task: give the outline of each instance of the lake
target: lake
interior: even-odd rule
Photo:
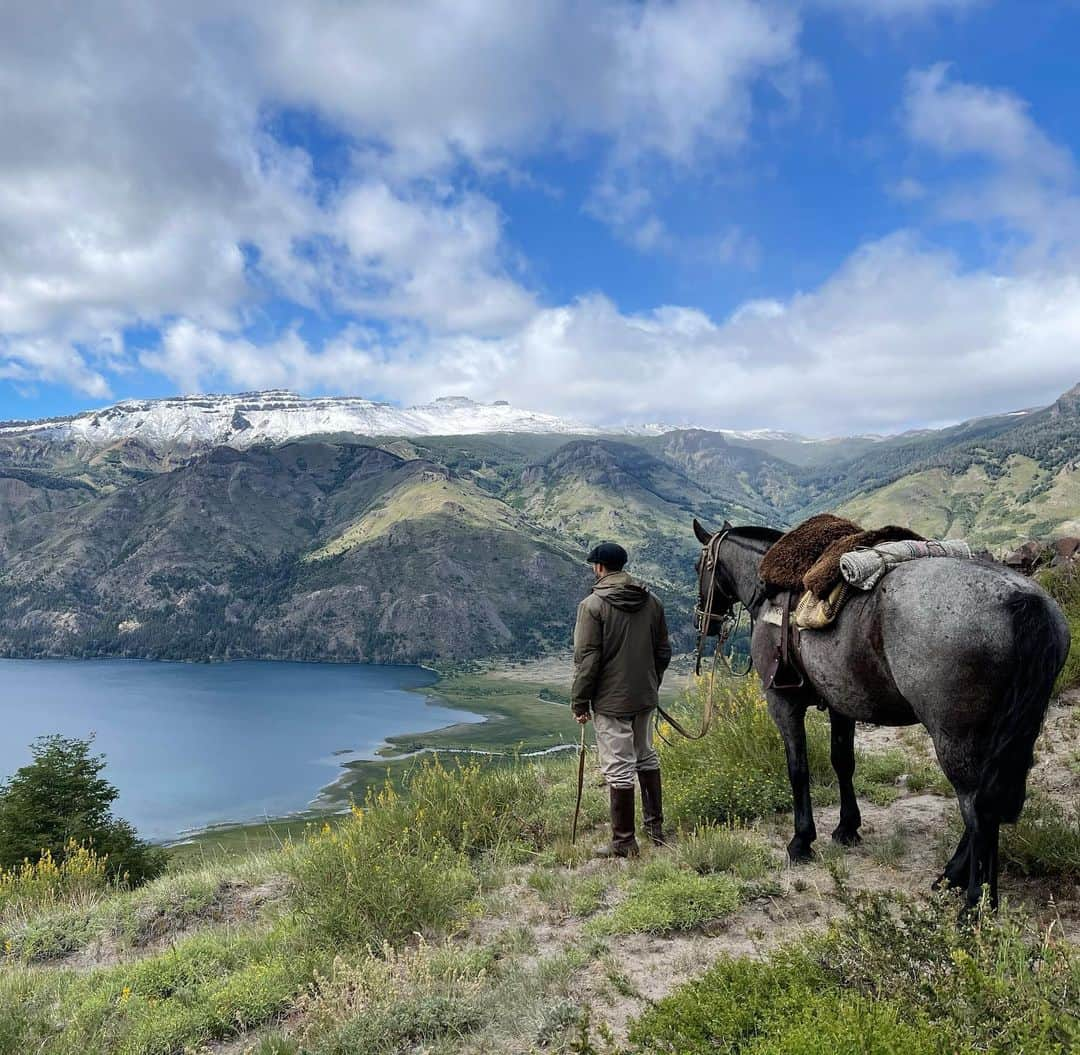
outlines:
[[[388,735],[427,731],[454,723],[483,721],[480,716],[433,704],[421,690],[436,683],[436,675],[419,667],[269,662],[236,662],[212,665],[118,660],[0,660],[0,778],[31,760],[29,745],[36,736],[56,733],[79,738],[95,733],[94,749],[108,758],[104,774],[121,792],[113,810],[150,839],[167,840],[188,829],[229,821],[245,821],[303,810],[339,775],[342,761],[372,757]]]

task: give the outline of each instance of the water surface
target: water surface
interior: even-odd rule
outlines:
[[[132,822],[145,838],[168,839],[185,830],[215,823],[278,816],[306,808],[339,774],[342,761],[372,757],[387,736],[429,730],[457,722],[481,722],[480,716],[432,704],[419,690],[434,683],[437,676],[419,667],[265,662],[237,662],[211,665],[114,660],[0,660],[0,778],[31,760],[29,745],[36,736],[57,733],[70,737],[96,734],[95,750],[107,756],[105,775],[121,792],[113,811]]]

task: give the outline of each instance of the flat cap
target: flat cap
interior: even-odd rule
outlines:
[[[621,570],[628,561],[628,554],[623,547],[615,543],[604,541],[593,547],[587,558],[587,564],[600,564],[607,568],[614,570]]]

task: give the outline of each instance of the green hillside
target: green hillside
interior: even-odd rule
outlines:
[[[1080,533],[1080,386],[1076,386],[1045,410],[1013,417],[996,418],[921,438],[917,457],[906,463],[895,449],[879,459],[863,458],[858,471],[837,467],[837,478],[847,483],[834,483],[824,494],[838,499],[841,512],[865,524],[901,523],[928,535],[964,537],[997,553],[1024,539]],[[868,480],[874,485],[850,492]]]

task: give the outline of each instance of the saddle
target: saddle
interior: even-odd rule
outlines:
[[[848,587],[841,574],[841,558],[857,549],[871,548],[882,543],[908,540],[923,541],[921,536],[905,528],[891,525],[867,532],[852,521],[830,514],[819,514],[805,521],[781,537],[767,552],[759,569],[765,590],[773,605],[764,618],[780,627],[780,641],[763,679],[766,688],[797,690],[802,688],[805,680],[799,659],[799,634],[801,629],[823,629],[834,622],[847,597]]]
[[[886,542],[907,541],[925,541],[922,536],[906,528],[894,525],[866,531],[852,521],[827,513],[813,516],[782,536],[767,552],[761,563],[760,572],[768,597],[774,597],[782,593],[809,591],[818,601],[828,601],[842,582],[840,563],[844,555],[858,549],[868,549]]]

